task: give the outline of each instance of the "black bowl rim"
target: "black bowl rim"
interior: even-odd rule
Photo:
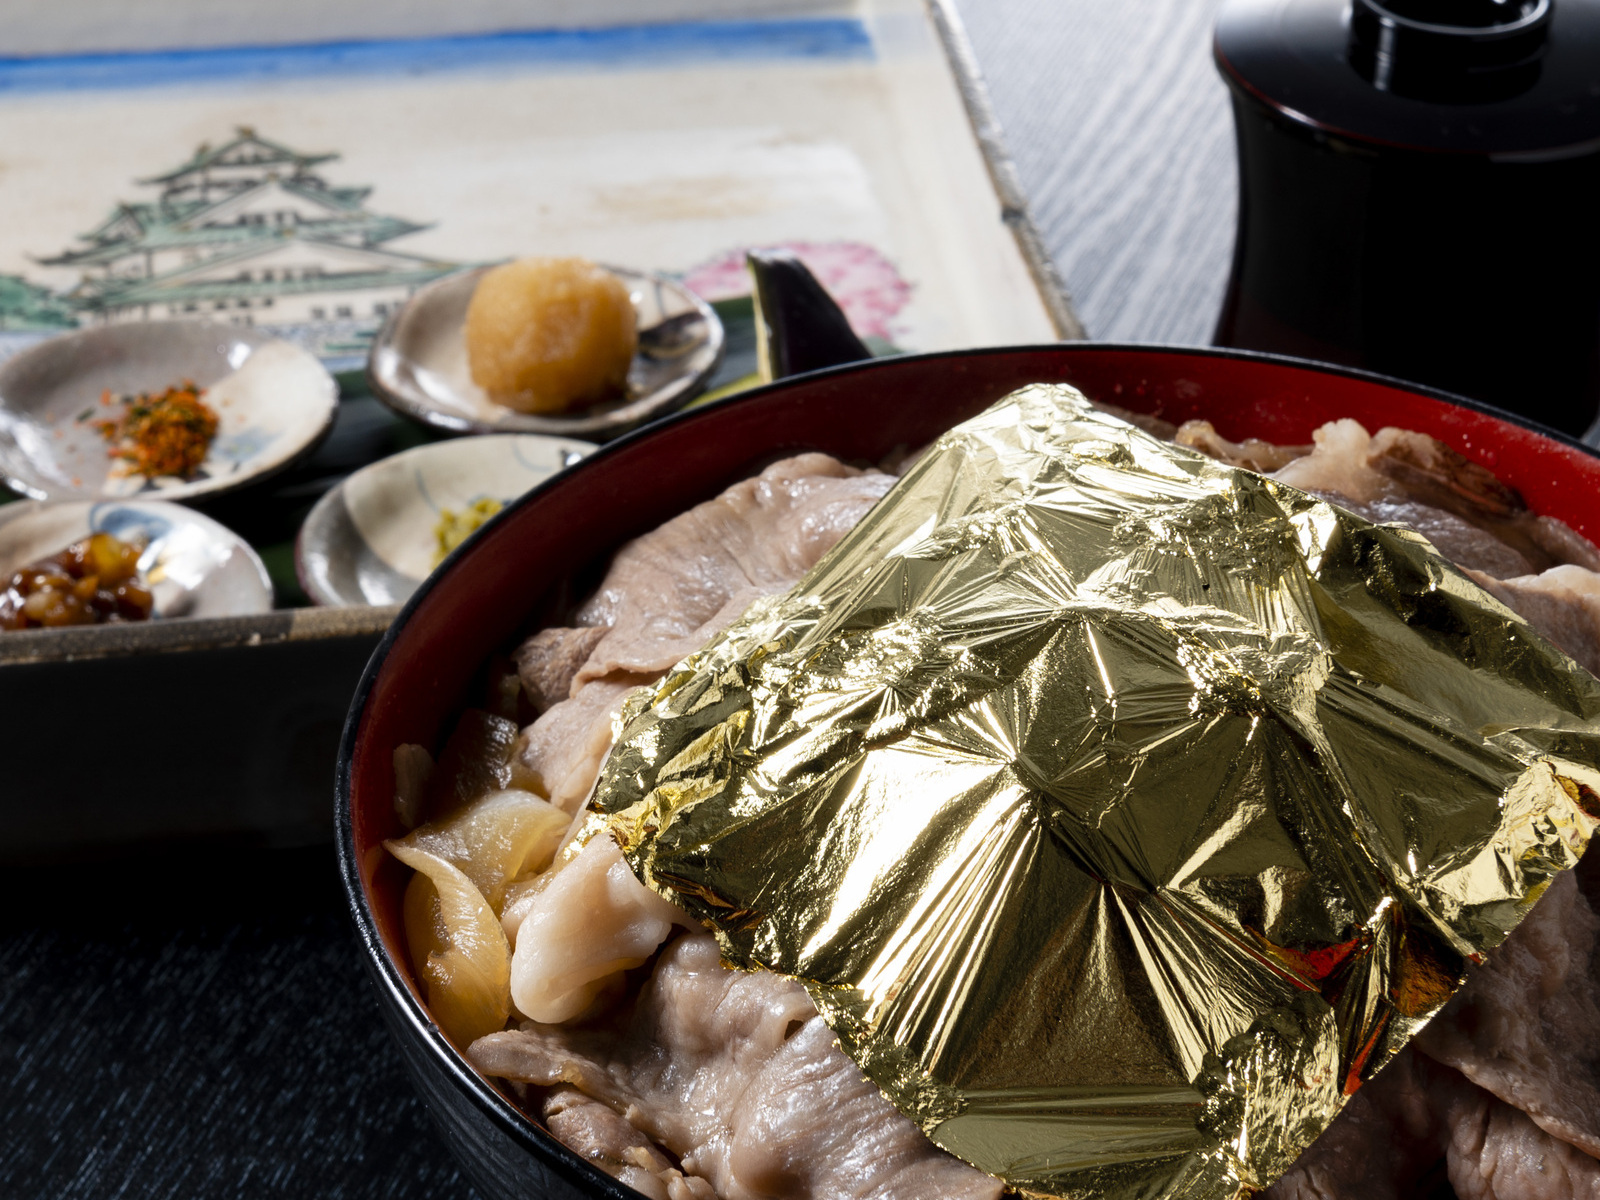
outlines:
[[[639,1200],[639,1194],[583,1159],[537,1125],[481,1077],[451,1045],[412,994],[384,947],[361,881],[354,845],[351,788],[355,743],[373,689],[385,659],[416,610],[457,567],[470,542],[457,549],[417,589],[388,628],[365,667],[343,726],[336,767],[335,834],[340,875],[372,978],[393,1003],[391,1013],[402,1014],[411,1033],[432,1052],[455,1088],[516,1142],[559,1175],[607,1200]],[[939,351],[859,361],[792,376],[657,420],[601,445],[598,450],[529,491],[490,520],[501,522],[554,486],[665,427],[697,419],[730,406],[759,402],[793,387],[869,371],[895,362],[968,359],[1019,353],[1116,352],[1247,361],[1296,368],[1316,375],[1341,377],[1386,386],[1449,403],[1520,426],[1599,459],[1600,451],[1538,422],[1453,393],[1372,372],[1283,355],[1225,348],[1086,341],[1026,344]]]

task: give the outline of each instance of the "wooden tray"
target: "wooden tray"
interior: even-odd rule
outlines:
[[[0,635],[0,695],[6,696],[0,859],[36,858],[187,835],[281,842],[324,835],[338,729],[362,665],[394,614],[390,609],[308,610],[292,573],[293,536],[311,503],[353,469],[436,436],[384,410],[365,390],[365,339],[415,286],[461,266],[527,253],[570,253],[678,275],[716,304],[728,328],[729,352],[713,389],[741,386],[754,368],[754,337],[741,251],[752,246],[795,246],[878,352],[1031,342],[1082,333],[1032,225],[958,20],[948,0],[789,4],[773,19],[756,0],[596,0],[583,6],[491,0],[406,8],[355,0],[244,11],[207,0],[167,0],[83,22],[62,6],[33,6],[7,23],[11,55],[0,63],[0,138],[9,148],[0,186],[0,357],[73,324],[186,316],[273,326],[316,350],[339,376],[343,395],[335,431],[312,458],[260,488],[206,507],[263,552],[283,610],[264,617]],[[108,764],[100,778],[85,777],[84,762]]]

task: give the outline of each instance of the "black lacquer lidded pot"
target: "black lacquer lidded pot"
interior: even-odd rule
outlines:
[[[1588,429],[1600,407],[1600,0],[1226,0],[1216,28],[1215,57],[1234,99],[1241,178],[1239,225],[1232,276],[1215,338],[1219,345],[1276,351],[1361,367],[1462,393],[1574,434]]]

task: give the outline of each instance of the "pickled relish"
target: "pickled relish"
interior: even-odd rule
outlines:
[[[156,394],[141,394],[126,398],[122,416],[93,421],[93,425],[112,446],[109,452],[124,474],[137,474],[152,478],[170,476],[187,479],[200,468],[218,428],[218,414],[200,399],[204,391],[190,381]],[[109,391],[102,394],[101,406],[110,406],[114,399]]]
[[[54,555],[15,570],[0,597],[0,630],[96,624],[149,619],[153,608],[153,594],[138,577],[137,563],[144,547],[122,541],[103,532],[74,543]]]

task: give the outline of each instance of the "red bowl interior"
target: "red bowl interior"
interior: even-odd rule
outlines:
[[[381,647],[356,698],[341,769],[350,812],[344,849],[356,872],[378,937],[396,969],[421,1004],[405,952],[401,918],[403,872],[380,844],[401,832],[393,813],[392,749],[408,741],[436,749],[484,662],[627,539],[648,530],[788,451],[819,448],[846,460],[876,461],[898,446],[920,445],[1016,388],[1032,382],[1072,382],[1090,397],[1177,422],[1203,416],[1229,439],[1255,436],[1282,443],[1306,443],[1316,427],[1332,419],[1352,416],[1373,430],[1388,424],[1432,434],[1521,491],[1533,510],[1556,517],[1600,541],[1600,458],[1574,443],[1478,407],[1365,376],[1276,359],[1219,352],[1062,345],[888,359],[798,378],[664,423],[612,445],[532,493],[492,522],[415,597]]]

